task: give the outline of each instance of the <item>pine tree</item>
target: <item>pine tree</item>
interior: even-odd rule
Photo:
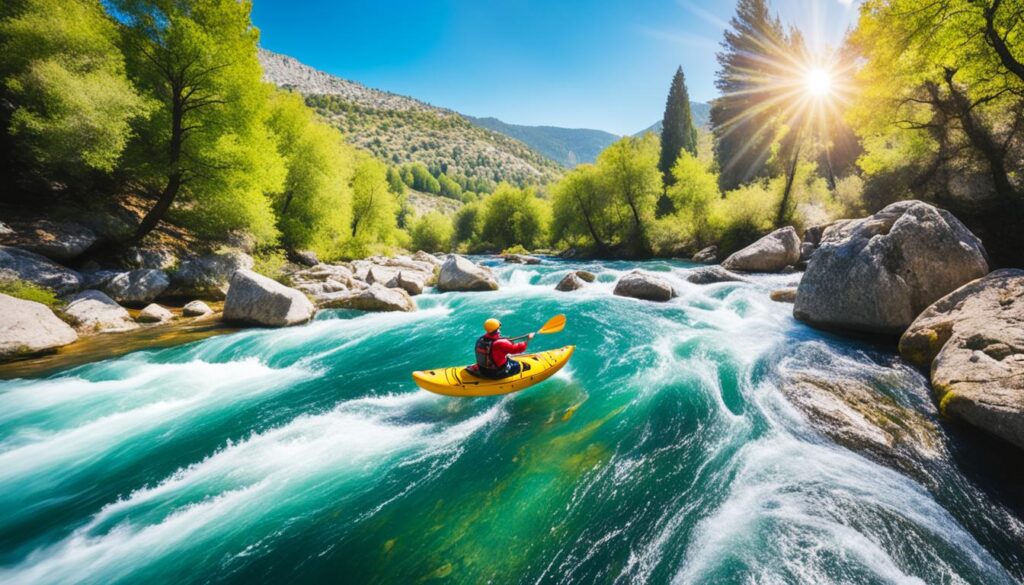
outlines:
[[[770,15],[767,0],[739,0],[730,28],[724,33],[723,50],[717,56],[720,67],[715,84],[722,95],[712,103],[711,124],[715,139],[715,153],[720,169],[720,185],[723,191],[733,189],[763,174],[775,133],[774,112],[763,106],[772,98],[772,81],[779,76],[777,69],[786,61],[783,55],[787,45],[781,23]]]
[[[679,66],[672,80],[666,103],[661,138],[661,153],[658,167],[664,178],[665,186],[671,186],[674,182],[672,170],[682,151],[686,151],[693,155],[697,155],[697,132],[693,123],[690,103],[687,89],[685,83],[685,75]]]

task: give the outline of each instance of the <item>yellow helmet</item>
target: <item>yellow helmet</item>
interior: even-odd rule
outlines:
[[[501,327],[500,321],[494,318],[489,318],[484,323],[484,328],[487,333],[492,333],[497,330]]]

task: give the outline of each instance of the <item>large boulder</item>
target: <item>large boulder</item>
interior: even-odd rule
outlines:
[[[175,317],[171,311],[160,305],[154,303],[148,305],[141,310],[135,319],[141,323],[163,323],[171,320]]]
[[[586,284],[584,280],[578,276],[577,272],[570,272],[563,277],[555,287],[556,290],[564,292],[571,292],[583,288]]]
[[[709,264],[715,263],[718,258],[718,247],[714,245],[703,248],[692,257],[692,261],[696,263]]]
[[[421,262],[427,263],[438,268],[442,263],[437,257],[424,251],[420,250],[413,254],[412,259]]]
[[[747,280],[719,266],[710,266],[692,270],[685,278],[690,283],[702,285],[726,282],[747,282]]]
[[[73,328],[54,315],[52,311],[43,304],[19,299],[0,293],[0,361],[47,352],[76,341],[78,337]]]
[[[779,272],[788,266],[795,265],[800,259],[800,248],[801,242],[794,228],[788,226],[776,230],[761,238],[754,243],[730,255],[721,265],[725,270],[752,272]]]
[[[8,246],[0,246],[0,279],[7,279],[14,278],[50,289],[59,295],[65,295],[78,291],[81,286],[81,274],[57,264],[45,257],[30,251]]]
[[[952,214],[919,201],[904,201],[892,204],[868,218],[833,225],[826,229],[799,285],[794,310],[795,317],[817,327],[898,336],[929,305],[958,287],[987,273],[988,266],[981,242]]]
[[[73,323],[77,331],[81,333],[118,332],[136,329],[137,325],[127,310],[101,291],[93,290],[87,290],[78,293],[68,299],[63,311],[64,316]]]
[[[171,277],[171,285],[165,292],[165,296],[176,296],[220,300],[225,298],[233,275],[240,270],[251,270],[254,264],[253,258],[247,254],[238,250],[227,250],[185,259]]]
[[[648,301],[665,302],[675,297],[676,293],[671,284],[664,279],[650,273],[634,270],[621,277],[616,284],[612,294],[616,295],[635,298]]]
[[[137,246],[126,249],[121,255],[121,259],[125,266],[136,268],[168,270],[174,267],[178,262],[178,255],[173,249],[163,246],[145,247]]]
[[[291,250],[288,255],[291,261],[304,266],[311,267],[315,266],[319,264],[319,260],[315,252],[308,250]]]
[[[0,233],[0,243],[17,247],[34,252],[51,259],[61,262],[71,260],[78,257],[97,242],[98,236],[94,231],[80,224],[72,222],[59,222],[44,219],[22,226],[7,233]]]
[[[906,359],[931,370],[932,385],[944,413],[956,417],[1024,448],[1024,270],[1006,269],[997,271],[963,286],[929,306],[910,326],[900,340],[899,351]]]
[[[384,261],[384,265],[409,271],[421,272],[429,275],[433,275],[435,268],[440,265],[432,262],[417,259],[406,256],[398,256]]]
[[[117,273],[101,285],[102,290],[117,302],[135,305],[141,305],[150,303],[163,293],[171,284],[170,278],[164,271],[155,269],[139,269],[130,271]]]
[[[363,290],[330,294],[321,296],[317,301],[322,308],[332,308],[351,309],[365,311],[401,311],[408,312],[416,309],[415,303],[409,294],[401,288],[388,288],[376,282]]]
[[[412,296],[422,294],[424,290],[433,279],[433,275],[426,273],[416,271],[402,270],[386,285],[392,288],[400,288]]]
[[[437,288],[442,291],[489,291],[498,289],[498,283],[491,271],[485,267],[477,265],[465,258],[457,255],[449,255],[442,265],[438,275]]]
[[[269,278],[248,270],[239,270],[232,276],[223,311],[224,321],[275,327],[295,325],[309,321],[315,313],[315,307],[303,293],[295,289],[287,287]]]

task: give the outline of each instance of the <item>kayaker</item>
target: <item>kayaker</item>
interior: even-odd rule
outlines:
[[[517,374],[521,371],[522,364],[507,356],[522,353],[527,349],[528,342],[534,338],[535,332],[526,336],[526,341],[515,343],[509,339],[501,336],[501,322],[494,318],[485,320],[484,327],[486,334],[477,339],[475,347],[476,364],[469,367],[470,372],[481,376],[491,378],[503,378]]]

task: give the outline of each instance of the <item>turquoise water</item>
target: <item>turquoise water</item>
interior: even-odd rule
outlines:
[[[812,429],[777,389],[783,370],[841,370],[885,389],[898,402],[935,418],[925,378],[884,351],[813,332],[792,320],[790,306],[769,301],[768,291],[796,281],[794,276],[757,277],[752,284],[691,285],[682,280],[689,265],[659,261],[642,264],[676,281],[682,296],[664,306],[611,296],[612,282],[633,263],[546,263],[540,266],[497,266],[503,290],[495,293],[429,294],[417,298],[420,311],[408,314],[323,313],[310,325],[282,330],[252,330],[83,366],[48,378],[0,382],[0,583],[249,583],[314,582],[373,583],[1017,583],[1024,574],[1024,525],[942,456],[926,470],[931,487],[838,446]],[[410,371],[468,361],[481,323],[488,315],[501,317],[507,333],[526,332],[560,311],[569,317],[565,333],[537,338],[533,347],[579,346],[568,367],[547,382],[515,395],[489,399],[451,399],[416,390]],[[552,287],[569,268],[597,271],[599,283],[576,293],[556,293]]]

